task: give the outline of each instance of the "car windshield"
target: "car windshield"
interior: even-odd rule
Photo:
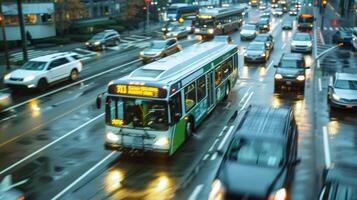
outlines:
[[[164,41],[155,41],[151,42],[150,48],[151,47],[153,49],[161,49],[165,48],[166,42]]]
[[[302,68],[303,66],[302,67],[302,62],[300,60],[286,59],[282,59],[280,63],[279,67],[284,68]]]
[[[21,67],[21,69],[30,70],[40,71],[44,69],[47,63],[46,62],[30,61],[26,63]]]
[[[281,143],[259,139],[254,139],[236,138],[232,143],[228,151],[227,155],[229,160],[233,160],[242,163],[252,164],[262,166],[274,167],[278,167],[282,165],[284,160],[284,155],[283,146]]]
[[[168,14],[177,14],[178,9],[176,8],[168,8],[167,13]]]
[[[97,39],[101,39],[104,38],[105,34],[106,33],[101,32],[103,33],[98,33],[91,38],[95,40]]]
[[[247,49],[250,50],[264,50],[265,49],[264,45],[258,44],[250,44]]]
[[[139,98],[134,98],[116,97],[110,96],[107,98],[106,107],[107,111],[106,122],[109,125],[128,128],[140,128],[152,130],[158,130],[162,131],[168,129],[168,106],[167,102],[159,100],[151,100]]]
[[[256,30],[256,27],[253,25],[243,25],[242,29],[245,30]]]
[[[295,34],[293,38],[293,40],[302,41],[310,41],[310,35],[306,34]]]
[[[340,89],[356,90],[357,90],[357,81],[355,80],[337,80],[335,84],[335,88]]]

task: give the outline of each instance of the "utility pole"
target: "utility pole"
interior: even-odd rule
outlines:
[[[150,28],[149,27],[149,23],[150,17],[149,19],[150,11],[150,6],[151,0],[144,0],[144,1],[146,5],[146,29]]]
[[[4,52],[6,68],[8,70],[10,69],[9,54],[8,49],[6,36],[5,23],[5,18],[3,14],[2,7],[2,0],[0,0],[0,20],[2,32],[4,47]]]
[[[325,9],[327,4],[327,0],[322,0],[322,6],[321,15],[321,19],[320,30],[323,31],[324,29],[323,30],[324,26],[324,21]]]
[[[18,15],[20,28],[21,33],[22,45],[23,57],[23,61],[26,62],[28,61],[27,46],[27,41],[26,37],[24,21],[22,9],[22,0],[17,0]]]

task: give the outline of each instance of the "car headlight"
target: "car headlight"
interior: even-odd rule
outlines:
[[[264,57],[267,55],[264,53],[262,53],[261,56]]]
[[[85,45],[89,46],[87,45],[91,44],[89,42],[85,42]]]
[[[244,56],[247,56],[248,55],[246,51],[244,54]]]
[[[141,51],[140,54],[142,56],[144,56],[144,51]]]
[[[106,135],[106,139],[111,142],[117,142],[119,140],[119,136],[115,134],[112,132],[107,132]]]
[[[307,45],[308,47],[312,47],[312,43],[308,43]]]
[[[208,33],[211,34],[215,33],[214,32],[214,29],[208,29]]]
[[[188,31],[191,31],[192,27],[186,27],[187,32]]]
[[[170,143],[170,141],[168,137],[162,137],[158,139],[157,139],[154,144],[154,145],[159,146],[163,146],[171,144]]]
[[[275,74],[274,78],[275,76],[275,79],[283,79],[283,76],[280,74]]]
[[[160,52],[158,52],[154,55],[158,56],[162,53]]]
[[[304,81],[305,80],[305,76],[303,75],[298,75],[296,79],[299,81]]]
[[[313,27],[313,24],[308,25],[311,27]]]
[[[165,28],[160,29],[163,31],[164,31],[168,30]]]
[[[11,75],[10,72],[8,75],[7,73],[4,77],[4,80],[6,80],[10,79]]]
[[[201,31],[200,30],[199,28],[195,28],[195,32],[197,33]]]
[[[95,45],[100,45],[100,42],[98,41],[93,44]]]
[[[287,193],[285,188],[282,188],[280,189],[269,195],[269,196],[268,200],[286,200],[287,198]]]
[[[169,28],[166,30],[170,31],[173,29],[171,28]]]
[[[337,94],[333,93],[332,96],[335,100],[340,100],[341,99]]]
[[[265,25],[262,27],[266,28],[269,26]]]
[[[31,81],[36,78],[34,77],[36,76],[28,76],[24,78],[23,81],[26,82]]]
[[[210,200],[223,199],[224,199],[225,191],[226,190],[225,187],[219,179],[215,179],[212,184],[208,199]]]
[[[178,35],[178,33],[174,33],[171,35],[176,36]]]

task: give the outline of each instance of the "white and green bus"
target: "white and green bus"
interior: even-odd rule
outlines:
[[[129,151],[151,151],[171,155],[188,139],[195,129],[214,108],[218,103],[226,97],[235,84],[238,78],[238,46],[222,42],[207,42],[192,46],[180,52],[144,66],[135,70],[130,74],[109,83],[105,101],[105,148],[110,150]],[[102,94],[97,97],[97,105],[100,109]]]

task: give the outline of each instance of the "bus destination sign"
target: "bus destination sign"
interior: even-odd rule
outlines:
[[[117,84],[111,86],[115,88],[111,88],[110,91],[111,93],[115,93],[121,95],[144,96],[147,97],[165,97],[166,95],[166,90],[158,87],[149,86],[141,85],[131,85]]]

